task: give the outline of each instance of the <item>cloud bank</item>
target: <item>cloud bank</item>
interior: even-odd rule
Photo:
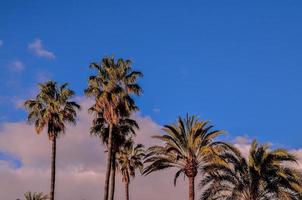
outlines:
[[[87,112],[87,108],[90,103],[86,100],[82,100],[81,103],[83,107],[80,113],[77,126],[68,128],[65,135],[63,135],[59,138],[57,148],[57,175],[56,196],[58,200],[97,200],[102,198],[105,169],[105,157],[104,150],[100,141],[98,138],[89,136],[89,129],[91,122],[91,118]],[[0,152],[7,154],[21,161],[21,166],[15,168],[11,160],[4,160],[0,161],[0,195],[1,199],[13,199],[22,198],[26,191],[34,191],[48,193],[49,189],[50,171],[50,155],[51,145],[46,134],[36,135],[33,128],[24,122],[8,123],[2,123],[0,130]],[[179,181],[178,187],[174,188],[173,183],[173,170],[170,171],[161,172],[145,177],[139,175],[131,182],[130,189],[130,194],[133,200],[176,199],[185,199],[187,186]],[[151,118],[142,116],[138,114],[133,117],[138,121],[141,128],[137,133],[136,141],[147,145],[152,145],[155,141],[149,137],[159,132],[160,126],[154,122]],[[118,174],[117,179],[116,199],[124,199],[124,187]]]
[[[65,135],[61,136],[58,141],[57,158],[57,175],[56,196],[58,200],[97,200],[102,198],[104,177],[105,173],[105,159],[104,150],[98,138],[89,136],[89,129],[91,122],[91,117],[87,112],[87,108],[90,104],[88,100],[81,99],[81,104],[83,107],[80,112],[77,126],[68,128]],[[51,147],[46,134],[36,135],[33,128],[24,122],[9,123],[7,122],[0,125],[0,152],[7,154],[11,157],[21,161],[21,165],[16,167],[10,159],[0,161],[0,195],[1,199],[12,199],[23,198],[23,195],[26,191],[41,192],[48,194],[49,189],[50,171],[50,154]],[[143,176],[137,175],[130,185],[130,195],[132,200],[154,200],[177,199],[182,200],[187,198],[187,180],[179,179],[176,187],[173,186],[174,170],[169,170],[152,174],[148,176]],[[160,130],[160,126],[149,117],[143,116],[139,113],[133,116],[140,124],[140,129],[137,133],[136,141],[149,146],[157,142],[149,136],[158,134]],[[124,199],[124,188],[119,174],[117,178],[116,199]],[[244,150],[248,147],[249,141],[242,138],[238,141],[238,147]],[[302,160],[302,150],[295,150],[297,154],[301,155],[300,159]]]

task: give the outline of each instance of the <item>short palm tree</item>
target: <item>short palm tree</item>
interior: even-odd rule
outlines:
[[[49,199],[47,195],[45,195],[42,193],[35,193],[27,192],[24,194],[25,200],[47,200]]]
[[[143,168],[143,159],[145,155],[144,150],[144,146],[141,144],[134,145],[133,141],[129,139],[129,141],[125,143],[123,147],[121,147],[117,154],[117,159],[118,167],[120,171],[122,176],[122,180],[125,184],[125,200],[129,200],[129,189],[130,179],[131,177],[135,177],[135,173],[136,169],[139,169],[142,174]]]
[[[108,200],[109,183],[109,179],[111,171],[113,140],[113,127],[118,124],[120,119],[124,117],[128,117],[132,112],[138,110],[133,99],[133,95],[139,96],[141,93],[141,87],[137,83],[137,79],[142,76],[142,73],[137,71],[133,71],[130,60],[125,60],[121,59],[115,60],[114,58],[104,57],[100,63],[93,63],[89,66],[96,70],[97,74],[89,77],[87,90],[85,88],[85,95],[94,98],[95,102],[92,107],[96,116],[101,115],[108,125],[109,134],[108,139],[108,145],[107,166],[104,191],[104,200]]]
[[[39,92],[35,98],[25,101],[24,105],[28,113],[28,119],[29,123],[33,123],[38,134],[47,126],[47,132],[49,139],[52,143],[51,166],[51,179],[50,196],[50,200],[54,200],[55,184],[56,155],[56,142],[57,138],[60,134],[65,133],[65,124],[67,123],[76,124],[76,119],[77,111],[81,107],[75,102],[70,100],[74,95],[74,91],[67,88],[68,84],[66,83],[59,86],[56,82],[48,81],[49,82],[42,83],[38,85],[39,89]]]
[[[253,141],[249,154],[248,160],[243,157],[242,156],[239,150],[229,145],[229,150],[225,151],[220,154],[221,159],[225,161],[219,164],[215,163],[210,163],[202,169],[204,170],[205,176],[200,185],[208,185],[207,189],[203,192],[201,199],[206,200],[269,200],[273,199],[280,200],[298,200],[299,194],[302,190],[301,174],[299,172],[288,165],[289,163],[296,162],[296,158],[285,150],[283,149],[269,150],[269,146],[265,145],[258,145],[256,141]]]
[[[136,121],[132,119],[128,118],[122,118],[119,122],[119,124],[114,126],[112,131],[116,134],[113,135],[113,147],[111,164],[110,183],[109,199],[112,200],[114,199],[115,186],[116,158],[116,154],[122,146],[123,146],[128,142],[127,138],[130,136],[135,135],[135,129],[138,129],[139,127]],[[90,130],[91,135],[99,137],[106,146],[107,147],[108,147],[108,143],[109,131],[108,125],[102,116],[103,115],[98,115],[98,117],[93,120],[93,124]]]
[[[196,116],[187,116],[184,119],[179,117],[178,123],[170,125],[165,125],[163,129],[166,134],[153,137],[163,141],[163,146],[154,146],[149,148],[147,152],[145,163],[150,163],[144,170],[144,174],[146,175],[152,172],[173,167],[178,169],[174,179],[174,185],[178,177],[182,174],[189,178],[189,200],[194,200],[195,196],[195,178],[198,172],[198,169],[208,160],[214,157],[216,151],[223,147],[223,142],[214,142],[213,139],[224,132],[217,130],[212,130],[213,127],[206,121],[199,120]]]

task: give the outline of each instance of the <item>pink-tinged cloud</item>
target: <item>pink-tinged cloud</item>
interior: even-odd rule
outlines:
[[[33,42],[28,45],[29,50],[34,54],[39,57],[44,57],[50,59],[54,59],[55,57],[54,53],[45,49],[42,44],[42,40],[38,39],[35,39]]]
[[[91,116],[87,113],[87,109],[90,104],[88,100],[79,98],[83,107],[79,114],[78,123],[76,127],[69,127],[65,135],[59,138],[57,153],[57,175],[56,196],[58,200],[98,200],[102,198],[105,169],[105,158],[104,149],[99,139],[89,135],[89,130],[91,122]],[[47,194],[49,189],[50,170],[49,166],[50,162],[50,151],[51,147],[46,134],[36,135],[33,128],[24,122],[19,122],[13,123],[7,122],[0,125],[0,152],[3,152],[21,160],[22,166],[18,168],[14,168],[9,161],[0,161],[0,199],[4,200],[21,198],[26,191],[43,192]],[[130,185],[130,196],[132,200],[165,200],[169,199],[182,200],[187,199],[187,191],[188,187],[187,180],[179,177],[178,183],[176,187],[173,186],[173,181],[175,170],[165,170],[146,176],[137,175]],[[149,117],[140,115],[139,113],[133,116],[139,123],[140,129],[137,133],[136,141],[149,146],[158,142],[150,137],[159,133],[161,127]],[[116,188],[116,200],[124,199],[124,186],[121,181],[121,177],[118,173]],[[302,156],[302,150],[298,150]],[[201,179],[197,178],[197,183]]]
[[[83,107],[80,113],[77,126],[68,128],[67,133],[58,139],[57,160],[57,188],[56,193],[57,199],[66,200],[96,200],[102,198],[105,169],[105,156],[103,147],[99,139],[89,135],[89,129],[91,122],[91,117],[87,112],[87,108],[90,103],[86,100],[81,100]],[[10,123],[8,122],[1,125],[0,134],[0,151],[10,155],[21,160],[22,164],[21,168],[15,168],[7,161],[0,161],[0,199],[13,199],[22,198],[23,193],[29,190],[34,191],[48,193],[50,172],[49,166],[50,162],[50,153],[51,147],[46,134],[36,135],[34,128],[23,122]],[[173,182],[173,175],[172,171],[164,171],[145,177],[137,174],[136,178],[131,182],[131,189],[130,194],[133,200],[176,199],[185,199],[187,187],[180,180],[178,186],[174,189]],[[147,147],[155,142],[150,136],[158,133],[161,127],[150,118],[137,114],[133,116],[138,122],[141,128],[137,133],[137,142],[145,143]],[[117,179],[116,199],[124,199],[124,187],[118,174]]]

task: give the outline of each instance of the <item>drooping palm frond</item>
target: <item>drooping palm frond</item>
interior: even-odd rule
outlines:
[[[127,138],[132,136],[136,134],[136,129],[140,129],[136,121],[132,119],[128,118],[121,118],[118,124],[113,126],[113,130],[111,131],[115,134],[113,134],[113,145],[116,150],[126,142]],[[102,116],[103,115],[99,115],[93,120],[93,124],[90,129],[90,133],[92,136],[96,136],[100,138],[103,143],[107,146],[108,145],[109,131],[109,126]]]
[[[213,126],[209,125],[209,122],[200,120],[195,116],[187,116],[184,119],[179,117],[177,124],[165,125],[163,129],[165,133],[164,135],[158,135],[153,137],[163,142],[164,146],[158,146],[160,145],[150,147],[147,152],[145,163],[149,164],[144,170],[144,174],[149,174],[156,171],[172,167],[178,168],[179,170],[175,176],[174,182],[175,184],[178,177],[183,173],[187,176],[196,176],[198,168],[202,166],[207,160],[214,158],[213,156],[224,144],[219,142],[215,142],[214,138],[222,134],[224,131],[212,130]]]
[[[144,145],[140,144],[136,144],[135,146],[131,138],[128,141],[124,143],[124,144],[117,153],[116,160],[117,158],[118,168],[122,175],[122,181],[125,182],[129,183],[131,177],[135,177],[136,172],[135,174],[136,169],[139,169],[142,174],[143,168],[143,159],[145,155]]]
[[[217,163],[210,163],[203,167],[204,176],[200,184],[202,186],[208,188],[202,192],[201,200],[223,200],[227,199],[242,200],[266,200],[270,199],[283,200],[289,199],[293,200],[297,199],[302,190],[301,173],[288,165],[288,163],[296,162],[296,157],[284,150],[285,149],[270,150],[268,145],[260,145],[255,141],[252,142],[248,159],[244,158],[236,147],[229,146],[228,150],[220,153],[220,158],[225,162]]]

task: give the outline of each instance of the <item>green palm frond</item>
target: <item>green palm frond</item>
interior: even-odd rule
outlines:
[[[260,145],[255,141],[252,142],[249,154],[248,159],[243,157],[238,149],[230,145],[227,146],[227,150],[219,152],[219,156],[223,162],[219,163],[211,162],[204,166],[203,167],[203,178],[200,184],[202,186],[207,186],[207,188],[202,195],[202,199],[213,200],[237,199],[244,200],[258,200],[275,199],[277,200],[298,199],[301,193],[302,185],[301,173],[285,163],[296,162],[295,156],[283,149],[270,150],[268,145]]]
[[[144,170],[144,174],[147,175],[153,172],[173,167],[178,169],[178,171],[175,175],[174,180],[175,185],[178,177],[183,173],[187,176],[196,176],[198,169],[205,163],[207,159],[214,159],[215,157],[214,151],[220,151],[224,145],[224,143],[215,143],[214,138],[224,133],[221,131],[212,130],[213,126],[208,124],[210,122],[200,120],[195,116],[190,116],[188,115],[184,118],[178,117],[177,123],[163,126],[163,130],[166,134],[153,136],[153,138],[160,140],[163,144],[162,146],[157,145],[150,147],[147,151],[144,163],[148,164]]]
[[[39,134],[46,126],[49,137],[54,136],[58,136],[58,134],[65,132],[65,124],[68,123],[75,124],[76,122],[77,111],[81,108],[76,102],[69,100],[74,97],[74,91],[70,90],[67,83],[60,85],[53,81],[46,81],[48,82],[38,84],[39,92],[35,99],[30,99],[24,102],[24,105],[28,113],[28,122],[34,124],[36,131]]]
[[[139,169],[142,174],[143,166],[143,158],[145,157],[145,153],[144,146],[141,144],[134,145],[132,139],[130,139],[121,147],[117,153],[116,157],[118,165],[118,168],[122,175],[123,181],[124,182],[128,182],[129,184],[131,177],[135,177],[136,172],[135,174],[136,169]]]

